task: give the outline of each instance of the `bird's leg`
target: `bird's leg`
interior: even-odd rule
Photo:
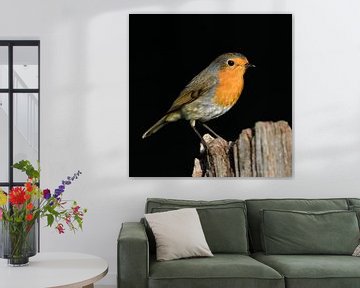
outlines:
[[[207,150],[208,146],[207,148],[207,143],[205,141],[202,137],[200,133],[198,131],[195,126],[196,124],[196,120],[192,120],[191,119],[190,124],[194,131],[197,135],[200,138],[201,142],[206,150]]]
[[[205,128],[209,131],[215,136],[218,138],[222,138],[222,137],[212,130],[209,126],[204,123],[200,122],[203,126]]]

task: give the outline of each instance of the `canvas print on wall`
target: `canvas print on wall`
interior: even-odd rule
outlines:
[[[280,177],[292,177],[292,14],[216,14],[212,15],[180,14],[134,14],[129,17],[129,177]]]

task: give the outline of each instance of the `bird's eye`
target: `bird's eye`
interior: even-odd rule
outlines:
[[[227,63],[229,66],[233,66],[235,64],[233,60],[228,60]]]

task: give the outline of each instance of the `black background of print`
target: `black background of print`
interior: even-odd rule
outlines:
[[[226,140],[235,140],[244,128],[252,128],[257,121],[272,121],[285,120],[292,126],[292,14],[219,14],[213,15],[181,14],[131,14],[129,18],[129,177],[189,177],[192,173],[194,158],[199,155],[199,140],[187,121],[182,120],[165,126],[155,134],[145,139],[141,138],[142,134],[164,115],[187,83],[221,54],[229,52],[239,52],[246,56],[250,63],[255,64],[257,68],[249,69],[245,75],[245,87],[237,104],[224,115],[206,123]],[[198,128],[202,134],[206,132],[198,123]]]

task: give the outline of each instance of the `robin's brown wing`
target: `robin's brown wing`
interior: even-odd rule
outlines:
[[[199,74],[195,77],[192,80],[184,89],[180,94],[178,98],[174,101],[172,105],[168,111],[167,114],[175,111],[180,109],[184,105],[192,102],[198,98],[203,95],[216,86],[217,82],[217,78],[209,73],[208,71],[204,70]]]

